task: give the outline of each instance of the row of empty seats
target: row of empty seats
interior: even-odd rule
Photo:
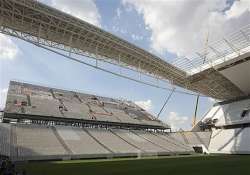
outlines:
[[[68,118],[90,120],[103,121],[123,123],[127,123],[147,125],[161,126],[166,127],[167,125],[158,120],[156,120],[148,113],[138,106],[131,102],[117,100],[105,97],[101,97],[82,93],[55,89],[23,83],[15,82],[11,81],[8,93],[5,111],[7,113],[16,113],[24,115],[31,115],[36,116]]]
[[[17,147],[18,151],[18,157],[23,157],[28,156],[39,155],[43,156],[44,155],[50,155],[67,154],[67,153],[53,132],[51,127],[42,126],[36,125],[17,125],[16,128],[16,135],[17,141],[15,147]]]
[[[81,128],[76,128],[60,126],[57,126],[56,129],[61,138],[68,147],[72,152],[74,154],[105,154],[110,153],[110,152],[97,142],[97,141]]]
[[[145,154],[146,155],[161,155],[184,154],[194,153],[191,147],[174,139],[166,133],[160,133],[138,130],[112,129],[96,128],[86,128],[66,126],[47,126],[31,124],[10,124],[0,123],[0,134],[1,140],[0,144],[1,148],[1,155],[9,156],[13,159],[22,160],[32,160],[41,159],[45,157],[49,159],[78,156],[78,158],[92,157],[125,156],[129,156],[131,155],[136,156]]]
[[[3,155],[10,156],[11,146],[10,147],[11,143],[11,139],[10,141],[11,135],[11,129],[10,125],[6,124],[1,124],[0,131],[0,154]]]
[[[211,132],[190,132],[184,131],[186,132],[177,132],[169,134],[175,139],[184,144],[187,144],[192,146],[197,145],[203,145],[207,148],[208,148],[210,140],[211,134]]]

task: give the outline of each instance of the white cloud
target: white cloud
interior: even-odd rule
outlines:
[[[226,0],[208,0],[198,1],[194,0],[188,1],[181,0],[177,1],[167,0],[158,0],[157,2],[154,0],[122,0],[126,8],[133,6],[137,11],[137,12],[143,16],[146,27],[150,28],[152,32],[151,39],[151,47],[159,53],[163,53],[167,51],[175,53],[179,55],[188,55],[203,47],[204,47],[208,32],[210,41],[224,37],[224,35],[232,32],[249,23],[250,23],[250,1],[248,0],[235,1],[231,7]]]
[[[120,32],[118,33],[122,34],[127,34],[128,32],[128,31],[124,29],[119,27],[118,24],[116,24],[112,26],[112,31],[116,33]]]
[[[2,89],[0,89],[0,110],[2,110],[5,106],[7,94],[8,89],[6,88]]]
[[[17,55],[20,51],[18,47],[8,36],[1,34],[0,35],[0,59],[6,59],[13,60]]]
[[[250,11],[250,1],[248,0],[240,0],[242,1],[238,1],[234,2],[234,3],[229,11],[226,12],[227,17],[230,18],[237,18],[247,11]]]
[[[118,20],[121,16],[121,12],[122,13],[121,9],[118,7],[116,10],[116,15],[118,18]]]
[[[186,130],[190,128],[191,124],[188,117],[186,116],[181,116],[176,112],[170,112],[168,116],[167,115],[166,123],[170,125],[173,131],[178,131],[180,129]]]
[[[134,41],[136,41],[143,40],[143,36],[134,34],[131,35],[131,36]]]
[[[152,110],[152,101],[151,100],[147,100],[145,101],[135,101],[135,104],[139,106],[145,110],[147,111]]]
[[[101,25],[100,21],[101,17],[96,6],[96,5],[93,0],[75,0],[71,1],[67,0],[51,0],[51,5],[56,8],[83,20],[88,22],[92,24],[100,27]]]

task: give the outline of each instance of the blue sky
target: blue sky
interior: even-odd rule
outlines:
[[[178,56],[190,54],[203,45],[204,41],[204,34],[207,33],[207,27],[209,24],[209,32],[214,32],[210,39],[212,40],[235,30],[235,24],[242,26],[248,24],[250,7],[249,1],[236,2],[232,1],[219,1],[215,0],[209,1],[197,1],[193,0],[187,1],[178,1],[173,4],[173,1],[127,0],[110,0],[106,1],[100,0],[74,0],[70,1],[64,0],[41,0],[42,2],[76,16],[93,24],[159,56],[166,61],[170,62]],[[80,91],[105,96],[117,98],[123,98],[134,101],[156,115],[160,110],[164,101],[170,92],[152,87],[147,86],[106,73],[86,66],[81,64],[70,61],[63,57],[42,49],[20,40],[2,35],[0,35],[0,86],[1,98],[0,106],[3,107],[8,86],[9,80],[16,80],[60,88]],[[196,98],[197,97],[193,96],[175,93],[162,113],[160,119],[172,125],[174,129],[190,129]],[[199,119],[211,107],[213,100],[209,98],[201,97],[198,112]]]

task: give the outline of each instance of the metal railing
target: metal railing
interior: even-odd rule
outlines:
[[[209,68],[213,67],[224,62],[232,59],[245,53],[250,52],[250,24],[248,24],[236,32],[231,34],[226,37],[225,37],[220,40],[213,42],[207,44],[206,48],[197,52],[195,52],[191,56],[187,57],[176,58],[172,64],[185,71],[188,75],[192,75],[202,71]]]

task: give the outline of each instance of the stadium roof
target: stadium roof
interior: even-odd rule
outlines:
[[[212,66],[197,72],[197,67],[192,67],[191,72],[195,72],[195,74],[191,74],[179,64],[176,65],[168,63],[160,58],[136,46],[105,31],[79,19],[62,12],[43,4],[33,0],[0,0],[0,32],[14,36],[37,45],[41,45],[66,51],[72,53],[88,56],[100,60],[104,60],[113,62],[137,69],[163,79],[167,80],[172,84],[218,99],[230,99],[236,97],[246,95],[243,91],[233,83],[221,74]],[[250,38],[249,25],[241,33],[240,42]],[[224,39],[224,43],[234,52],[237,51],[231,41]],[[220,58],[216,49],[211,46],[210,49],[217,54],[215,58]],[[248,39],[240,48],[250,46]],[[203,60],[204,53],[199,55]],[[208,65],[211,61],[206,61],[205,64]],[[203,65],[198,64],[201,68]]]

